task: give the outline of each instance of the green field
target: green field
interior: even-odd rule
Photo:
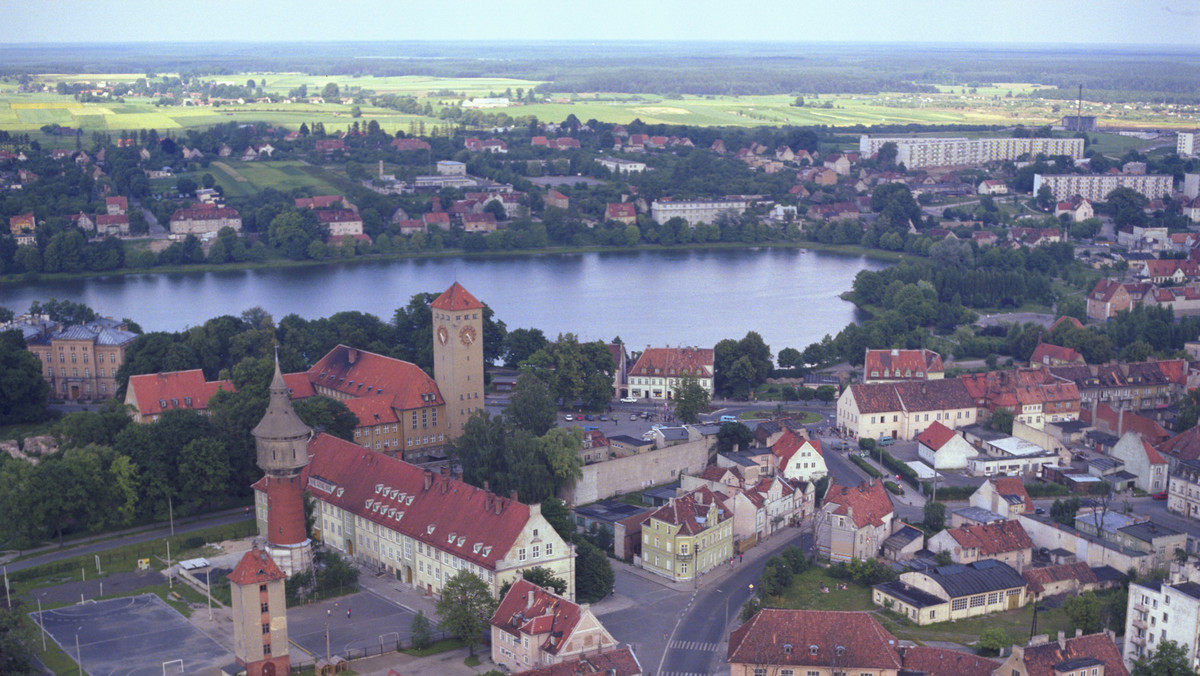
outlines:
[[[893,93],[804,96],[805,106],[796,107],[794,95],[739,96],[665,96],[598,92],[554,96],[556,101],[507,106],[486,111],[556,121],[573,114],[579,119],[623,124],[638,119],[649,124],[682,124],[702,126],[722,126],[927,124],[1038,125],[1054,123],[1074,109],[1070,102],[1035,97],[1042,85],[1026,83],[995,83],[972,92],[960,85],[939,85],[939,93]],[[350,106],[339,103],[252,103],[218,106],[155,106],[153,100],[132,98],[108,103],[77,103],[72,97],[53,94],[18,94],[10,81],[0,83],[0,129],[30,132],[51,123],[82,128],[86,131],[112,131],[153,128],[161,131],[200,128],[227,121],[262,121],[295,130],[302,123],[322,122],[330,132],[351,126]],[[375,120],[388,132],[407,131],[420,120],[428,126],[443,123],[435,113],[445,106],[459,106],[462,99],[533,88],[540,82],[505,78],[447,78],[416,76],[376,77],[321,76],[298,73],[245,73],[215,78],[219,82],[244,85],[248,79],[268,82],[263,91],[280,96],[303,84],[316,96],[327,83],[336,82],[344,97],[370,93],[409,95],[432,104],[435,117],[410,115],[362,104],[362,121]],[[1101,126],[1183,128],[1200,126],[1195,114],[1180,114],[1155,104],[1105,105],[1084,101],[1084,114],[1097,115]],[[43,75],[38,79],[52,86],[58,82],[131,82],[141,75],[111,74]]]
[[[242,162],[228,158],[211,163],[207,170],[200,172],[187,172],[179,174],[173,179],[164,179],[160,182],[156,181],[156,187],[173,187],[178,178],[186,177],[200,183],[204,173],[211,174],[229,197],[249,197],[268,187],[285,193],[295,188],[309,188],[316,194],[340,194],[349,187],[346,183],[339,184],[339,179],[327,171],[296,161]]]

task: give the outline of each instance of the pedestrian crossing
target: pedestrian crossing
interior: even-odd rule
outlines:
[[[709,676],[705,673],[683,672],[679,672],[663,671],[665,672],[660,672],[660,676]]]
[[[672,649],[683,650],[703,651],[710,652],[715,651],[719,644],[712,642],[686,641],[676,640],[670,643],[668,647]]]

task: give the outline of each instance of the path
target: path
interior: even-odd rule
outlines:
[[[217,167],[237,182],[248,182],[248,180],[236,170],[224,162],[218,161],[214,161],[210,165]]]

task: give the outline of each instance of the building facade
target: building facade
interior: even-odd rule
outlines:
[[[181,235],[215,233],[223,228],[228,227],[240,233],[242,226],[242,221],[239,213],[236,209],[225,207],[197,207],[176,210],[168,221],[171,234]]]
[[[818,556],[834,563],[848,561],[852,559],[867,560],[877,556],[884,541],[892,534],[894,513],[892,504],[882,481],[874,479],[854,487],[850,487],[833,484],[829,486],[821,508],[816,515],[816,548]]]
[[[675,398],[676,390],[687,377],[694,378],[711,396],[713,392],[714,362],[714,350],[694,347],[666,348],[656,348],[646,347],[628,374],[628,389],[631,397],[659,400],[670,400]]]
[[[650,572],[677,581],[689,581],[733,557],[733,513],[723,495],[702,487],[673,499],[650,515],[642,527],[642,567]]]
[[[1074,159],[1083,159],[1084,141],[1077,138],[988,138],[972,139],[957,137],[871,137],[863,134],[860,138],[860,151],[865,157],[874,154],[887,142],[895,143],[897,149],[896,164],[903,164],[909,169],[928,167],[977,166],[991,162],[1016,160],[1024,156],[1044,155],[1048,157],[1059,155],[1065,155]]]
[[[1126,665],[1132,666],[1134,661],[1155,652],[1162,642],[1169,640],[1174,642],[1185,651],[1188,664],[1192,670],[1200,669],[1200,584],[1189,582],[1171,584],[1161,581],[1131,582],[1129,586],[1125,629],[1126,647],[1124,658]]]
[[[1093,175],[1065,174],[1053,175],[1049,174],[1034,174],[1033,194],[1037,194],[1043,185],[1049,186],[1054,199],[1059,202],[1068,200],[1077,195],[1092,202],[1106,202],[1109,194],[1118,188],[1130,188],[1150,200],[1159,199],[1170,195],[1173,187],[1173,177],[1168,175],[1105,174]]]
[[[975,423],[977,411],[974,401],[960,379],[930,381],[869,384],[854,384],[844,390],[837,403],[837,425],[840,430],[856,438],[884,438],[910,440],[916,437],[934,422],[940,422],[951,430]]]
[[[517,579],[501,601],[490,620],[492,641],[492,662],[509,672],[520,672],[527,669],[570,662],[588,653],[599,653],[615,649],[619,644],[593,614],[587,604],[581,605],[523,579]]]
[[[285,591],[285,575],[266,551],[254,547],[246,553],[229,575],[235,659],[246,671],[247,676],[282,676],[290,673],[290,661]]]
[[[447,434],[450,439],[456,438],[464,429],[467,419],[484,405],[483,305],[456,281],[432,303],[434,343],[434,378],[446,401],[446,416]]]
[[[1194,519],[1200,520],[1200,461],[1194,460],[1179,460],[1169,477],[1168,501],[1167,506],[1169,511]]]
[[[651,217],[657,224],[661,225],[673,218],[679,217],[683,219],[691,226],[701,223],[713,224],[721,214],[730,213],[736,215],[742,215],[751,204],[747,199],[724,199],[698,200],[656,200],[651,203],[650,213]]]
[[[89,401],[112,398],[118,387],[116,373],[124,362],[126,351],[137,337],[124,323],[108,318],[102,318],[87,323],[58,329],[57,325],[46,321],[18,321],[22,326],[14,326],[25,335],[27,347],[41,362],[42,375],[50,386],[52,399],[68,401]]]

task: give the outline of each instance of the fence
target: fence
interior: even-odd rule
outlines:
[[[402,637],[395,640],[388,640],[390,636],[395,636],[397,632],[390,632],[381,635],[381,641],[379,645],[331,652],[330,657],[339,657],[345,660],[349,661],[398,652],[405,649]],[[314,659],[307,660],[300,657],[298,651],[290,651],[293,657],[291,661],[291,673],[298,673],[315,668],[318,660],[324,660],[324,655],[318,656]],[[432,633],[432,639],[434,643],[451,638],[446,631]]]

